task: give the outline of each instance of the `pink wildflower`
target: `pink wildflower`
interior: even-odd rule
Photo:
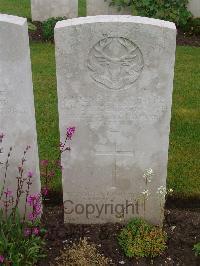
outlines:
[[[41,213],[42,212],[34,212],[30,213],[28,217],[29,221],[34,222],[38,217]]]
[[[75,132],[75,127],[69,127],[68,129],[67,127],[67,131],[66,134],[67,138],[71,140],[71,139]]]
[[[40,197],[40,193],[34,193],[36,194],[29,195],[27,199],[27,202],[31,205],[29,206],[33,206],[39,201]]]
[[[28,217],[29,221],[34,221],[35,219],[35,217],[33,213],[30,213]]]
[[[28,196],[27,201],[32,208],[33,208],[32,213],[29,214],[29,220],[31,221],[35,221],[41,213],[42,212],[41,199],[41,195],[40,193],[36,193],[32,195],[30,195]]]
[[[29,178],[33,177],[33,171],[28,171],[27,177],[28,176]]]
[[[39,236],[40,230],[36,227],[34,228],[33,229],[33,234],[37,236],[38,234]]]
[[[29,228],[25,228],[24,232],[24,236],[26,236],[26,237],[31,235],[31,229]]]
[[[13,192],[9,190],[8,191],[8,187],[7,190],[3,193],[7,196],[5,197],[9,197],[13,195]]]
[[[4,257],[3,255],[0,255],[0,263],[3,263],[5,258]]]

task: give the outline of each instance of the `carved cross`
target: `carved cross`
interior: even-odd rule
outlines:
[[[117,187],[117,159],[125,156],[128,157],[134,157],[134,155],[133,151],[122,150],[118,150],[117,148],[117,144],[115,141],[115,150],[113,151],[99,151],[95,154],[98,156],[112,156],[113,158],[112,176],[112,187]]]

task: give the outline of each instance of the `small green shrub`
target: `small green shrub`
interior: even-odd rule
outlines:
[[[127,257],[150,257],[152,258],[157,256],[161,254],[166,248],[166,244],[167,236],[165,232],[160,228],[149,224],[142,219],[140,218],[133,218],[120,233],[118,237],[118,240],[119,244]]]
[[[195,244],[193,249],[195,253],[196,256],[200,256],[200,242],[196,244]]]
[[[200,18],[192,18],[188,20],[187,24],[182,27],[183,31],[187,33],[189,35],[196,35],[196,36],[200,35]]]
[[[191,12],[189,12],[187,8],[188,0],[134,0],[108,0],[110,1],[110,5],[115,5],[119,7],[120,8],[122,8],[126,6],[134,6],[138,14],[138,15],[148,17],[156,18],[174,22],[176,25],[181,27],[187,24],[187,22],[192,16]]]
[[[63,20],[67,18],[63,17],[58,17],[56,18],[50,18],[47,20],[43,22],[42,23],[42,33],[44,40],[49,41],[53,41],[54,37],[54,28],[57,22]]]

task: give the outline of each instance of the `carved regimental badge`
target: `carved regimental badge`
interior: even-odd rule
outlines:
[[[94,45],[89,54],[88,61],[88,66],[90,73],[91,78],[96,82],[110,89],[117,90],[125,89],[128,86],[132,84],[137,80],[141,73],[144,65],[143,56],[139,48],[131,41],[125,38],[121,37],[108,37],[101,40],[96,44]]]

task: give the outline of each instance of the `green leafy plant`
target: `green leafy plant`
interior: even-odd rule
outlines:
[[[45,179],[45,186],[43,187],[41,192],[30,194],[30,189],[32,184],[33,172],[31,171],[25,172],[25,164],[27,160],[26,156],[31,148],[29,144],[25,149],[19,165],[17,166],[18,171],[16,175],[17,183],[15,191],[11,191],[7,186],[8,170],[10,166],[10,160],[12,153],[12,147],[10,147],[7,155],[6,160],[0,157],[0,167],[3,172],[3,177],[0,183],[0,265],[13,265],[17,266],[26,265],[33,265],[41,258],[45,256],[43,248],[46,243],[43,241],[46,230],[41,228],[40,219],[42,212],[42,198],[44,199],[48,194],[50,183],[55,172],[49,171],[47,160],[43,160],[42,163],[44,173],[42,174]],[[70,142],[75,132],[75,126],[67,128],[64,141],[60,143],[60,153],[66,152],[71,150],[70,146]],[[3,154],[4,149],[2,145],[5,135],[0,132],[0,154]],[[19,204],[22,198],[23,196],[24,206],[20,206],[20,209],[24,207],[24,211],[19,215]],[[60,161],[56,161],[56,168],[62,168]]]
[[[143,219],[139,218],[135,218],[130,221],[120,233],[118,237],[118,240],[119,244],[127,257],[150,257],[152,258],[157,256],[161,254],[166,248],[166,244],[167,236],[165,232],[159,227],[151,225],[144,221]]]
[[[110,0],[110,5],[115,5],[119,7],[117,8],[122,8],[126,6],[134,6],[138,14],[138,15],[148,17],[156,18],[174,22],[178,26],[182,26],[186,25],[188,21],[192,16],[191,12],[189,12],[187,8],[188,0]]]
[[[31,171],[26,172],[25,170],[26,156],[31,147],[28,145],[24,151],[20,163],[17,168],[18,170],[15,177],[17,180],[15,191],[11,191],[7,186],[8,170],[10,166],[10,160],[12,153],[12,147],[10,147],[6,159],[0,158],[0,162],[3,178],[1,181],[0,196],[0,212],[0,264],[7,265],[32,265],[38,261],[38,259],[44,256],[42,249],[44,244],[42,234],[43,236],[44,230],[40,226],[40,216],[42,212],[42,207],[41,203],[42,197],[41,193],[30,194],[30,189],[32,184],[33,172]],[[24,208],[23,216],[19,214],[19,204],[23,195],[24,199],[25,197],[24,206],[20,206],[20,208]],[[4,137],[4,133],[0,133],[0,153],[3,154],[3,149],[2,145]]]
[[[188,34],[186,35],[194,35],[199,36],[200,34],[200,18],[190,18],[187,23],[187,24],[182,27],[182,30]]]
[[[54,28],[57,22],[63,20],[67,18],[63,17],[58,17],[56,18],[50,18],[47,20],[43,22],[42,23],[42,33],[44,40],[49,41],[53,41],[54,37]]]
[[[22,265],[32,265],[37,262],[40,258],[44,257],[43,249],[44,243],[42,236],[46,231],[39,229],[39,224],[33,226],[29,224],[22,223],[20,218],[18,214],[14,216],[10,215],[5,221],[3,210],[0,210],[0,256],[2,264],[19,266]]]
[[[196,244],[195,244],[193,249],[195,253],[196,256],[200,256],[200,242]]]
[[[134,1],[130,0],[103,0],[106,2],[110,2],[109,4],[112,6],[117,6],[119,10],[122,8],[127,7],[125,6],[130,6],[134,3],[131,3]]]

